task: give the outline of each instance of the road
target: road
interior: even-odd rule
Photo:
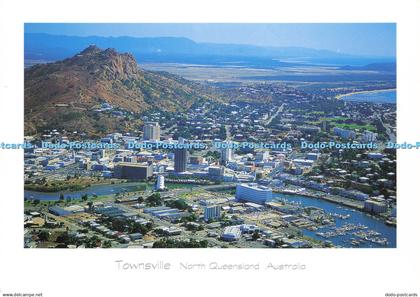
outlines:
[[[380,115],[377,115],[377,119],[378,119],[385,130],[390,142],[395,143],[396,143],[396,137],[394,133],[393,133],[390,125],[388,124],[384,124]]]
[[[225,127],[226,131],[226,141],[229,141],[231,138],[231,134],[230,129],[231,125],[227,125],[226,123]]]
[[[283,112],[284,106],[285,104],[283,103],[277,110],[265,123],[266,126],[270,125],[273,120],[273,119],[277,117],[279,113]]]

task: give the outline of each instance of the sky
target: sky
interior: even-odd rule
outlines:
[[[293,46],[328,50],[355,55],[376,56],[396,56],[396,23],[344,23],[336,24],[332,23],[318,24],[253,24],[249,23],[245,24],[160,24],[118,24],[114,23],[102,24],[87,23],[83,24],[69,23],[31,23],[25,25],[25,33],[45,33],[59,35],[86,36],[121,36],[144,37],[185,37],[200,42],[239,44],[249,44],[263,46]]]

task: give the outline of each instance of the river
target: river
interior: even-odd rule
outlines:
[[[126,192],[131,192],[139,190],[144,188],[145,183],[137,182],[128,182],[130,183],[112,184],[105,184],[93,185],[83,190],[70,192],[66,191],[50,193],[48,192],[40,192],[25,190],[24,193],[24,197],[31,200],[38,199],[42,201],[46,201],[59,200],[60,195],[62,192],[65,198],[69,197],[72,199],[80,199],[82,195],[87,194],[90,196],[95,194],[98,196],[109,195]],[[148,185],[145,187],[150,188]]]
[[[129,183],[111,184],[105,184],[93,185],[85,189],[78,191],[71,191],[47,192],[41,192],[26,190],[24,192],[24,197],[28,199],[33,200],[38,199],[42,201],[50,201],[59,200],[60,194],[63,193],[65,200],[68,196],[72,199],[80,199],[82,195],[86,194],[90,196],[95,194],[98,196],[111,195],[119,193],[131,192],[143,190],[145,185],[147,190],[152,190],[153,185],[142,182],[127,182]],[[191,188],[197,185],[191,184],[183,184],[171,183],[169,182],[165,184],[168,189],[181,188]]]
[[[335,227],[341,227],[347,224],[352,224],[356,225],[361,224],[374,231],[379,232],[381,238],[386,238],[389,243],[385,246],[367,241],[361,242],[360,247],[396,247],[396,228],[391,226],[386,225],[383,221],[378,219],[363,212],[336,204],[325,200],[296,195],[290,195],[274,193],[274,199],[284,199],[290,202],[297,203],[303,206],[311,206],[321,208],[327,213],[335,213],[341,215],[351,215],[348,219],[335,218]],[[94,185],[81,191],[69,192],[63,192],[64,198],[70,197],[73,199],[78,199],[84,194],[92,195],[95,194],[99,196],[104,195],[110,195],[125,192],[130,192],[138,190],[146,184],[137,182],[129,183]],[[329,240],[335,245],[345,247],[352,247],[351,240],[356,237],[351,234],[341,235],[328,238],[324,238],[317,234],[319,232],[327,232],[333,230],[331,225],[314,231],[303,229],[303,234],[312,238],[324,241]],[[24,190],[24,197],[30,199],[37,199],[47,201],[59,200],[60,192],[52,193],[30,191]],[[151,185],[147,185],[149,190]]]

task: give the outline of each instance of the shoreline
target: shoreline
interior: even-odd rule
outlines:
[[[302,192],[297,193],[289,192],[290,191],[273,190],[273,193],[277,193],[281,194],[290,195],[302,196],[310,198],[325,200],[326,201],[344,206],[355,209],[361,211],[363,211],[363,207],[358,206],[352,203],[347,202],[345,201],[337,200],[331,197],[329,197],[322,195],[318,196],[313,194],[307,193],[300,193]]]
[[[364,94],[373,93],[389,91],[395,91],[398,89],[394,88],[389,88],[391,89],[382,89],[374,90],[360,91],[343,94],[336,95],[334,98],[338,100],[340,100],[344,97],[359,94]]]

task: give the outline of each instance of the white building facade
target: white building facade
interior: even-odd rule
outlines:
[[[272,199],[272,189],[268,187],[262,186],[255,183],[246,184],[242,183],[243,184],[238,184],[236,187],[236,199],[238,200],[257,203],[258,204],[262,204]]]

